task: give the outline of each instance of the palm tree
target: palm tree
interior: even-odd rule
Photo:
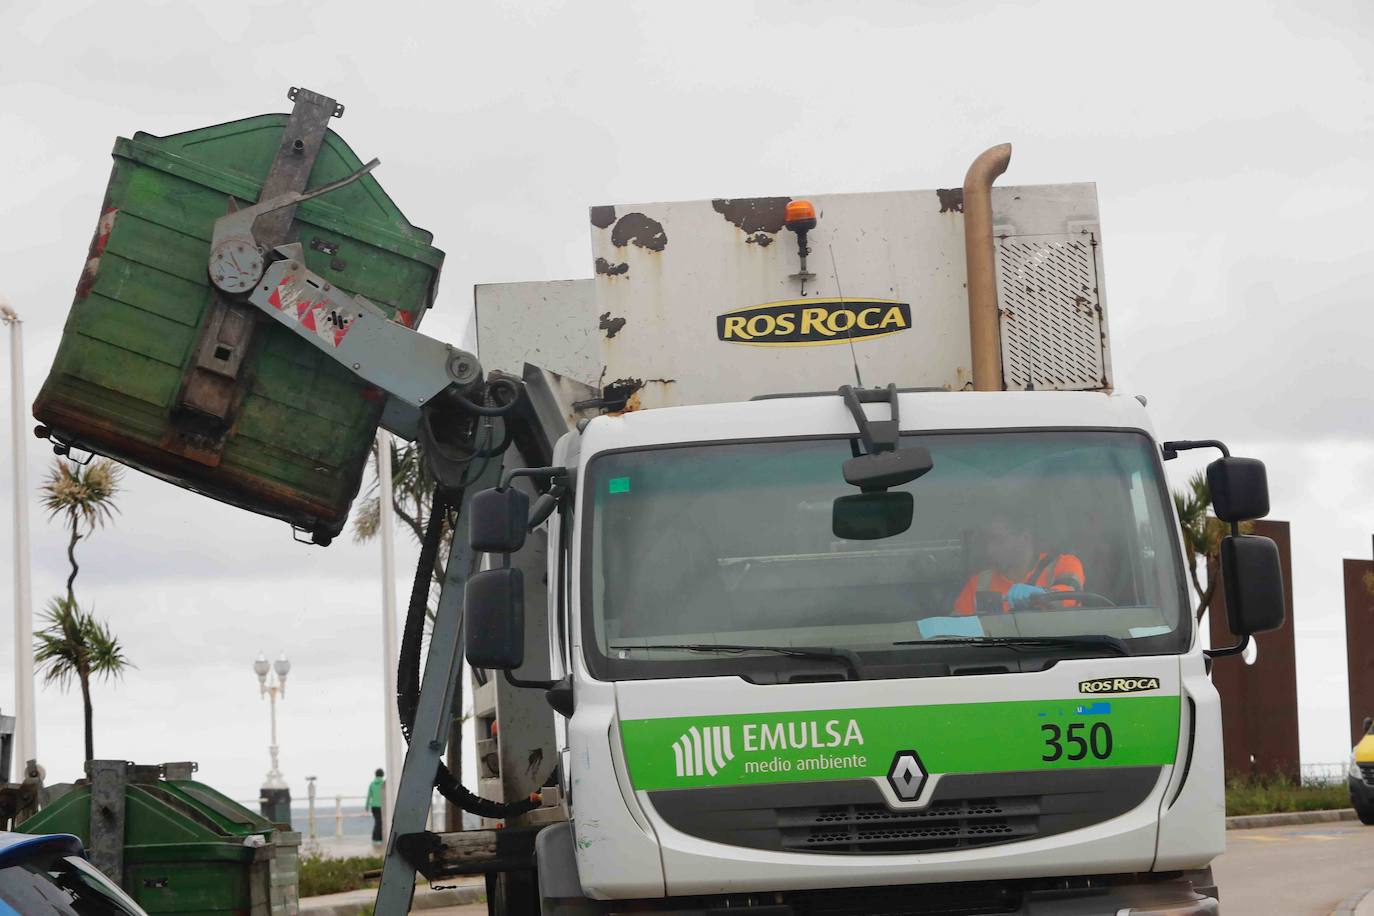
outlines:
[[[50,519],[61,516],[69,532],[67,555],[71,569],[66,584],[66,595],[51,599],[46,612],[47,628],[36,634],[34,663],[45,672],[44,683],[56,683],[65,691],[74,677],[82,688],[85,729],[85,759],[93,759],[93,730],[90,679],[94,674],[106,679],[120,676],[124,669],[132,666],[108,626],[78,606],[73,585],[80,569],[74,556],[77,543],[111,520],[117,509],[115,502],[123,469],[105,458],[83,465],[57,459],[40,490]]]
[[[114,502],[122,474],[120,467],[108,459],[102,459],[84,466],[57,459],[42,487],[44,507],[48,510],[50,519],[62,515],[70,534],[67,552],[71,570],[67,583],[67,601],[75,607],[74,581],[79,571],[74,552],[78,541],[111,519],[117,508]]]
[[[1220,547],[1222,539],[1230,533],[1230,526],[1209,514],[1211,503],[1210,493],[1205,473],[1200,471],[1190,478],[1185,489],[1172,492],[1179,520],[1191,581],[1199,600],[1194,614],[1199,623],[1209,607],[1220,577]],[[1203,559],[1207,582],[1205,588],[1201,583],[1198,570],[1199,556]],[[1252,526],[1248,523],[1242,523],[1241,532],[1248,532]]]
[[[413,442],[400,444],[390,436],[393,508],[397,517],[405,526],[417,543],[422,541],[431,510],[431,503],[435,482],[425,462],[419,445]],[[375,538],[380,528],[380,482],[377,476],[377,446],[374,440],[371,463],[373,480],[353,519],[353,538],[358,544]],[[440,550],[436,556],[432,576],[432,585],[436,588],[442,583],[447,559],[448,527],[446,523]]]
[[[65,692],[74,678],[80,685],[83,699],[85,759],[94,759],[93,738],[93,711],[90,689],[91,677],[119,678],[125,669],[134,667],[124,654],[122,646],[106,624],[96,619],[93,613],[84,611],[72,599],[59,596],[50,600],[44,615],[47,626],[35,634],[35,664],[43,671],[45,684],[56,683]]]

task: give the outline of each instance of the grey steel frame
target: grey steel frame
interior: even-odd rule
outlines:
[[[409,911],[417,869],[400,854],[397,842],[399,836],[424,832],[431,802],[435,775],[441,761],[447,739],[457,677],[461,667],[463,598],[466,582],[473,568],[474,554],[462,532],[473,494],[498,484],[502,462],[494,457],[464,492],[459,516],[461,529],[453,537],[432,629],[410,745],[406,754],[386,849],[383,872],[375,907],[376,916],[402,916]]]

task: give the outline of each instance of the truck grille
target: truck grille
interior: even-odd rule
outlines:
[[[1358,765],[1363,778],[1363,782],[1367,785],[1374,786],[1374,763],[1360,763]]]
[[[876,781],[867,779],[665,790],[648,793],[651,805],[669,826],[691,836],[738,847],[822,855],[872,855],[940,852],[1041,838],[1079,829],[1117,817],[1142,804],[1159,782],[1161,767],[1137,766],[1074,770],[945,775],[935,787],[931,804],[920,810],[890,809]]]
[[[786,809],[777,813],[783,848],[801,851],[865,853],[921,852],[956,849],[1030,838],[1038,834],[1039,796],[963,800],[937,804],[918,812],[896,812],[880,804],[852,805]]]

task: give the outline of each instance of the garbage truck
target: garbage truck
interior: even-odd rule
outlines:
[[[1213,440],[1157,437],[1142,398],[1113,390],[1097,194],[1092,184],[993,186],[1011,158],[1005,144],[977,157],[960,187],[924,191],[738,198],[589,208],[592,279],[478,286],[474,350],[430,340],[397,315],[438,281],[428,269],[405,289],[326,275],[304,219],[322,220],[330,193],[374,182],[362,164],[245,198],[201,231],[206,303],[239,315],[279,355],[355,386],[374,407],[345,417],[355,428],[374,423],[421,445],[436,490],[397,666],[398,704],[408,745],[375,911],[406,913],[417,875],[485,874],[493,914],[1219,913],[1209,863],[1224,847],[1220,708],[1209,667],[1283,621],[1280,574],[1273,542],[1238,530],[1269,511],[1264,466]],[[1221,452],[1207,469],[1216,516],[1233,527],[1220,552],[1232,646],[1204,648],[1186,596],[1183,549],[1162,463],[1191,448]],[[329,513],[309,518],[296,495],[238,484],[216,490],[197,456],[220,449],[228,462],[248,409],[240,419],[145,439],[136,457],[168,479],[331,536],[361,460],[334,436],[340,477]],[[463,658],[470,664],[478,782],[470,788],[441,759],[454,709],[464,709]],[[424,820],[432,788],[485,820],[480,829],[432,834]],[[128,451],[71,423],[43,429],[62,448]],[[453,531],[423,667],[420,660],[430,573]],[[253,435],[285,454],[309,448],[309,430],[257,425]],[[295,224],[262,226],[264,217],[300,205]],[[279,119],[280,163],[293,139]]]

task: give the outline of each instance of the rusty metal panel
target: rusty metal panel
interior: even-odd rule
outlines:
[[[1365,716],[1374,716],[1374,596],[1366,584],[1366,577],[1374,576],[1374,562],[1367,560],[1343,559],[1346,640],[1351,744],[1358,743],[1363,732],[1361,726]]]
[[[477,335],[476,347],[479,360],[485,369],[504,371],[520,377],[527,363],[592,387],[599,387],[601,370],[594,284],[591,279],[578,280],[484,284],[474,286],[474,304]],[[609,316],[602,316],[603,333],[616,333],[608,323]]]
[[[1287,521],[1261,520],[1254,522],[1253,534],[1273,539],[1278,547],[1283,577],[1286,618],[1283,628],[1254,637],[1259,651],[1254,665],[1247,665],[1241,657],[1222,657],[1213,663],[1212,680],[1221,697],[1225,770],[1229,774],[1280,774],[1297,778],[1300,774],[1299,738],[1290,527]],[[1226,623],[1224,587],[1217,586],[1209,611],[1211,643],[1215,648],[1236,642]]]
[[[759,394],[832,389],[861,375],[863,383],[960,390],[970,386],[970,357],[962,201],[954,190],[805,196],[814,204],[819,222],[807,234],[804,267],[799,236],[785,227],[783,214],[791,196],[594,207],[591,212],[596,306],[584,320],[599,332],[605,385],[632,391],[631,408],[743,400]],[[1085,184],[993,188],[994,220],[1020,236],[1065,236],[1097,221],[1096,186]],[[1059,299],[1080,294],[1082,282],[1052,272],[1041,281]],[[1072,387],[1110,387],[1110,365],[1103,352],[1101,385]],[[1096,308],[1102,304],[1099,260],[1095,260]],[[1100,243],[1091,252],[1100,260]]]

